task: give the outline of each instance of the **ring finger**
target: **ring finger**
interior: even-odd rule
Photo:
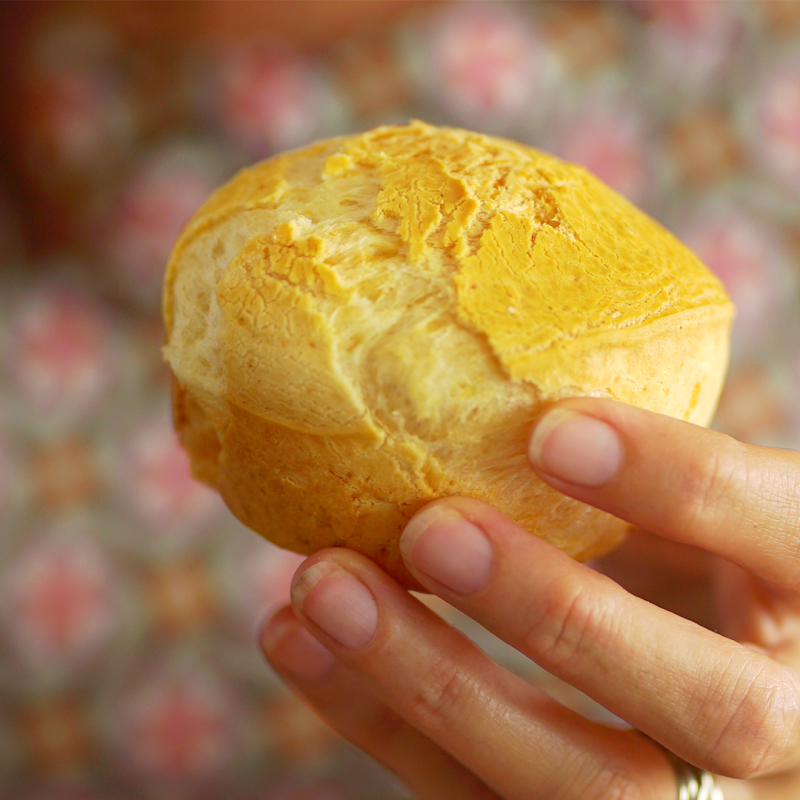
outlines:
[[[667,761],[657,746],[633,732],[606,727],[583,719],[496,664],[479,649],[395,583],[367,559],[348,550],[326,550],[307,561],[292,591],[296,612],[312,633],[377,697],[415,729],[469,769],[493,791],[508,800],[558,797],[564,800],[597,800],[623,796],[666,800],[675,794],[675,780]]]

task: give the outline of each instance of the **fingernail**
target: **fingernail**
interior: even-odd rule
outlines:
[[[618,435],[614,428],[602,421],[566,408],[555,408],[544,415],[536,427],[529,443],[529,457],[533,465],[548,475],[569,483],[590,487],[601,486],[613,478],[622,464],[623,449]]]
[[[424,510],[409,522],[400,539],[400,548],[403,558],[410,567],[432,579],[456,594],[469,595],[481,590],[488,582],[492,566],[493,554],[491,543],[485,533],[449,505],[434,505]]]
[[[292,601],[302,609],[303,614],[343,647],[350,649],[364,648],[373,638],[377,629],[378,611],[375,600],[370,590],[350,573],[329,562],[318,562],[303,572],[292,589]]]
[[[288,621],[277,625],[268,623],[262,631],[260,642],[263,652],[278,671],[307,682],[321,682],[331,671],[337,659],[296,621]]]

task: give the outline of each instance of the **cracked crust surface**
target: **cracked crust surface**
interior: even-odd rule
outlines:
[[[201,207],[177,243],[164,280],[165,357],[175,374],[175,421],[197,476],[217,487],[240,520],[279,545],[305,553],[330,545],[350,546],[371,556],[407,585],[413,585],[400,560],[396,540],[413,511],[436,497],[457,494],[484,499],[576,558],[594,558],[622,537],[623,523],[554,492],[531,475],[524,451],[530,422],[546,403],[568,395],[607,396],[701,424],[711,419],[726,369],[732,306],[717,279],[675,238],[584,170],[506,140],[416,122],[322,142],[246,169]]]

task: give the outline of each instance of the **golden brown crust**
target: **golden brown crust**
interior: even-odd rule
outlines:
[[[192,472],[199,480],[216,487],[219,480],[219,462],[221,451],[220,441],[216,430],[190,392],[182,388],[174,378],[172,384],[172,405],[174,426],[179,435],[181,443],[191,457]]]
[[[188,224],[169,262],[164,288],[165,355],[176,377],[175,421],[198,476],[216,486],[239,519],[280,545],[305,553],[335,543],[364,551],[409,586],[396,539],[411,514],[428,500],[455,493],[483,499],[577,558],[594,557],[621,538],[623,523],[557,494],[534,478],[524,455],[530,422],[546,403],[568,395],[603,395],[706,425],[713,413],[726,368],[732,306],[716,278],[674,237],[582,169],[517,144],[462,131],[415,123],[322,142],[247,169],[215,194]]]

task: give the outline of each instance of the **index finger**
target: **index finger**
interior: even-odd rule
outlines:
[[[591,398],[567,400],[550,409],[538,422],[531,438],[529,452],[531,462],[542,479],[560,491],[656,534],[718,554],[765,579],[791,588],[800,588],[800,452],[744,444],[724,434],[621,403]]]

